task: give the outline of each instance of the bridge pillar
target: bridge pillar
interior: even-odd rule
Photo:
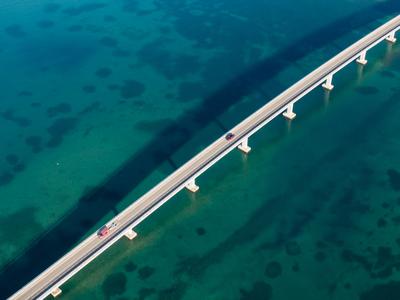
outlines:
[[[198,191],[199,190],[199,186],[197,184],[196,186],[195,179],[192,179],[186,184],[186,188],[190,191],[194,193]]]
[[[395,37],[395,31],[391,32],[386,38],[386,40],[392,43],[395,43],[397,39]]]
[[[132,229],[130,229],[125,232],[125,236],[130,240],[133,240],[137,235],[137,233]]]
[[[291,120],[293,120],[296,116],[296,115],[293,111],[293,103],[290,103],[287,107],[286,113],[285,111],[283,114],[283,115],[286,119]]]
[[[251,148],[251,147],[248,146],[248,138],[244,138],[246,139],[243,139],[241,143],[238,147],[238,149],[245,153],[246,154],[250,152]]]
[[[61,294],[62,292],[62,290],[58,287],[54,289],[53,289],[51,293],[51,295],[55,298]]]
[[[356,61],[358,63],[362,65],[366,65],[367,64],[366,55],[366,51],[362,51],[359,57]]]
[[[326,77],[326,82],[322,85],[325,90],[331,91],[334,87],[332,84],[332,82],[333,74],[331,74]]]

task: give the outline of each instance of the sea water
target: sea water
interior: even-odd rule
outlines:
[[[1,67],[0,138],[0,287],[2,299],[11,294],[186,161],[245,117],[338,52],[398,13],[400,4],[395,1],[338,1],[334,3],[309,1],[178,0],[102,1],[4,1],[0,5],[0,63]],[[235,150],[197,180],[201,190],[195,194],[182,191],[134,230],[140,235],[133,241],[123,239],[61,287],[64,299],[359,299],[363,300],[394,299],[400,294],[400,242],[397,232],[400,225],[399,108],[400,48],[383,43],[367,53],[368,65],[362,68],[353,63],[334,77],[335,89],[329,94],[318,88],[295,105],[296,120],[289,122],[279,117],[249,140],[252,151],[248,156]]]

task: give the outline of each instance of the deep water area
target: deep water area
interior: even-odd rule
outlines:
[[[326,1],[304,0],[84,0],[80,1],[38,0],[2,0],[0,6],[0,300],[9,296],[181,165],[250,114],[337,53],[400,12],[400,1],[350,0]],[[367,53],[368,64],[363,67],[353,63],[334,75],[332,92],[317,88],[295,104],[296,120],[277,118],[248,140],[253,150],[247,155],[235,150],[198,178],[199,192],[182,191],[137,227],[138,237],[131,241],[122,239],[64,285],[61,299],[214,299],[279,300],[296,299],[319,300],[400,300],[400,102],[400,45],[383,42]]]

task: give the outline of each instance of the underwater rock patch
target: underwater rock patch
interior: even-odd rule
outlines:
[[[94,101],[96,102],[93,102],[84,108],[79,112],[79,116],[80,115],[88,114],[92,112],[97,111],[100,109],[100,102],[98,101]]]
[[[139,130],[147,131],[152,132],[150,131],[155,131],[160,130],[169,126],[173,123],[173,120],[168,118],[162,118],[164,119],[154,120],[147,120],[140,121],[135,124],[135,128]]]
[[[175,283],[170,287],[166,289],[160,290],[158,293],[158,299],[167,300],[178,300],[182,299],[189,284],[179,281]]]
[[[179,86],[178,95],[178,99],[183,102],[188,101],[194,100],[200,97],[201,97],[204,92],[205,88],[203,83],[201,82],[182,82]]]
[[[145,89],[145,85],[138,81],[134,80],[125,80],[123,85],[120,90],[121,94],[122,97],[126,99],[132,98],[140,96],[144,93]]]
[[[400,257],[397,255],[393,255],[390,247],[378,247],[376,255],[377,256],[376,260],[374,264],[374,267],[371,273],[371,277],[374,278],[387,278],[391,276],[395,267],[398,271],[400,268]]]
[[[275,278],[279,277],[282,273],[282,267],[280,263],[276,261],[271,261],[273,262],[268,263],[265,269],[265,275],[269,278]]]
[[[11,25],[7,27],[4,30],[6,33],[8,35],[15,38],[23,38],[27,35],[26,34],[20,25]]]
[[[128,57],[132,54],[129,51],[120,49],[117,49],[113,51],[112,54],[113,57],[117,57],[122,58]]]
[[[100,42],[103,46],[112,47],[112,48],[117,46],[118,45],[118,41],[114,38],[106,36],[106,37],[101,38],[100,41]]]
[[[352,286],[351,284],[347,282],[347,283],[344,284],[344,288],[348,290],[349,290],[353,287]]]
[[[382,217],[378,219],[377,223],[377,227],[380,228],[386,227],[387,223],[387,221],[383,218]]]
[[[114,16],[110,15],[105,15],[103,18],[104,21],[107,22],[112,22],[116,21],[116,18]]]
[[[5,158],[5,159],[10,165],[14,166],[18,163],[19,159],[17,155],[15,154],[8,154]]]
[[[396,74],[392,72],[387,70],[385,70],[379,73],[383,76],[382,77],[392,78],[397,77],[394,75]]]
[[[355,253],[351,250],[347,249],[344,249],[341,254],[341,257],[343,261],[351,263],[355,262],[358,263],[363,266],[365,270],[371,270],[372,266],[372,265],[367,259],[367,258],[361,255]]]
[[[143,300],[147,298],[156,292],[156,289],[154,288],[141,288],[138,292],[138,296],[139,300]]]
[[[59,118],[54,121],[51,126],[47,128],[47,130],[50,135],[50,139],[48,143],[47,144],[48,147],[53,147],[57,146],[61,143],[64,136],[64,135],[75,128],[77,122],[77,118]]]
[[[94,93],[96,91],[96,87],[92,85],[86,85],[82,87],[82,90],[87,93],[90,94],[90,93]]]
[[[197,235],[201,236],[205,235],[206,231],[204,228],[200,227],[195,229],[197,230],[196,231]]]
[[[400,282],[395,281],[391,281],[391,282],[383,284],[378,284],[374,286],[369,290],[364,292],[360,295],[359,300],[392,300],[399,299],[400,291]]]
[[[15,116],[14,111],[11,109],[8,110],[0,114],[6,120],[13,122],[19,126],[22,127],[28,127],[31,123],[32,122],[28,119],[23,117],[19,117]]]
[[[391,187],[395,190],[400,190],[400,172],[399,172],[396,170],[392,169],[388,169],[387,172],[388,177],[389,175],[389,180]]]
[[[24,91],[19,92],[18,95],[18,96],[23,97],[29,97],[33,95],[33,93],[29,91],[24,90]]]
[[[249,291],[247,291],[244,289],[240,289],[240,299],[243,300],[267,300],[272,299],[272,286],[262,281],[257,281]]]
[[[300,269],[299,265],[297,262],[293,264],[292,268],[293,272],[298,272]]]
[[[4,173],[0,174],[0,186],[4,186],[8,184],[13,180],[14,176],[12,173],[8,172],[2,172]]]
[[[19,173],[17,172],[21,172],[25,169],[25,165],[22,163],[20,163],[18,164],[13,167],[13,171]]]
[[[326,254],[324,252],[320,251],[319,251],[315,253],[314,257],[316,261],[321,262],[325,261],[326,259]]]
[[[102,290],[104,295],[106,299],[110,299],[111,297],[120,295],[124,293],[126,291],[127,279],[124,273],[120,272],[112,274],[106,278],[102,285]]]
[[[109,68],[105,67],[98,69],[95,74],[96,74],[97,77],[101,78],[105,78],[110,76],[112,72],[113,71]]]
[[[285,247],[286,251],[287,254],[291,256],[296,256],[300,254],[301,254],[301,249],[299,245],[296,241],[293,241],[286,243]]]
[[[70,16],[77,16],[86,13],[92,12],[99,9],[106,7],[107,6],[103,3],[97,2],[98,3],[92,2],[94,3],[88,3],[73,7],[70,7],[63,10],[63,14],[64,13]]]
[[[44,6],[43,11],[46,13],[53,13],[57,11],[61,8],[61,5],[54,3],[49,3]]]
[[[356,254],[349,250],[344,250],[342,254],[343,259],[348,262],[355,262],[359,264],[367,271],[371,278],[387,278],[392,275],[394,270],[400,270],[400,255],[393,255],[390,247],[378,247],[376,250],[370,246],[368,250],[371,254],[366,257]]]
[[[77,32],[82,31],[83,27],[80,25],[72,25],[68,27],[67,30],[71,32]]]
[[[153,268],[149,266],[144,266],[146,267],[143,267],[138,270],[139,278],[143,280],[144,280],[150,277],[155,272],[155,268]]]
[[[189,74],[197,73],[202,66],[197,56],[184,54],[177,54],[169,52],[164,45],[166,44],[166,40],[162,38],[161,39],[157,39],[143,46],[137,53],[139,60],[144,63],[150,65],[161,74],[165,77],[169,79],[174,79],[187,76]]]
[[[135,1],[124,0],[123,2],[122,9],[123,12],[131,13],[136,11],[137,9],[138,3]]]
[[[375,87],[371,86],[360,86],[362,87],[358,87],[354,89],[359,93],[363,95],[370,95],[377,94],[379,91],[379,89]]]
[[[50,20],[44,20],[37,22],[37,26],[44,29],[50,28],[54,26],[54,22]]]
[[[39,136],[30,136],[25,139],[25,143],[31,147],[32,151],[32,152],[36,153],[40,151],[42,147],[42,138]]]
[[[37,208],[32,206],[28,206],[14,212],[10,214],[0,216],[0,224],[1,228],[11,228],[15,234],[9,234],[9,230],[4,230],[0,231],[0,239],[3,245],[8,245],[13,248],[15,248],[21,245],[21,239],[26,241],[36,235],[43,230],[41,223],[37,219],[36,215],[38,210]]]
[[[124,268],[126,272],[132,272],[136,270],[137,269],[137,265],[132,262],[128,262],[125,266]]]
[[[57,105],[49,107],[47,110],[47,115],[50,117],[54,117],[59,115],[60,114],[65,114],[71,112],[71,105],[67,103],[64,102]]]
[[[119,90],[121,87],[117,84],[109,84],[107,88],[111,91]]]

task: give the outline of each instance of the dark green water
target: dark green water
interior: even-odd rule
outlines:
[[[330,3],[303,0],[269,1],[161,1],[67,2],[17,1],[5,0],[0,6],[0,80],[2,89],[0,107],[0,211],[0,299],[7,296],[53,262],[86,236],[243,118],[327,59],[398,12],[400,5],[397,1],[337,1]],[[292,122],[277,119],[249,140],[253,149],[249,157],[234,151],[198,179],[201,190],[195,195],[183,191],[138,227],[139,237],[133,241],[122,240],[62,287],[65,299],[339,299],[384,300],[400,298],[400,179],[399,154],[400,47],[381,44],[368,54],[369,65],[362,69],[353,64],[334,77],[335,89],[328,95],[318,88],[295,105],[297,119]]]

